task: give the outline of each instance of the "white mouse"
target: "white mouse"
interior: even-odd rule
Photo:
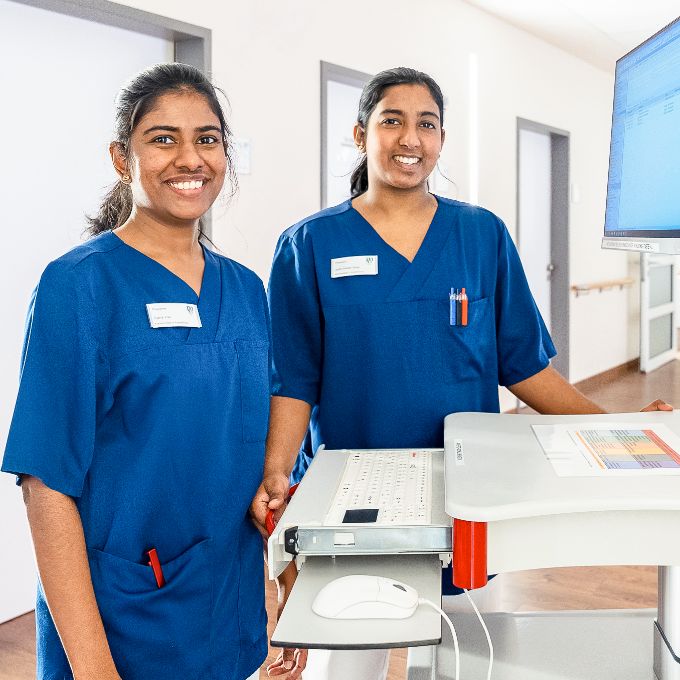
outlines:
[[[418,592],[409,586],[393,579],[378,576],[360,575],[350,575],[333,580],[324,586],[318,593],[312,605],[313,612],[325,618],[338,619],[399,619],[411,617],[418,605]]]

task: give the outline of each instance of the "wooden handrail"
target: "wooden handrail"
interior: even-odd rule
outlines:
[[[591,291],[596,290],[599,292],[615,288],[623,289],[625,287],[633,285],[636,281],[631,277],[625,277],[625,278],[602,281],[585,284],[577,284],[571,286],[571,290],[575,293],[576,297],[583,294],[587,294]]]

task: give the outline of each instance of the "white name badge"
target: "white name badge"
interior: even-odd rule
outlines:
[[[337,278],[350,276],[373,275],[378,275],[378,255],[362,255],[360,256],[355,256],[331,259],[331,278]]]
[[[179,303],[154,303],[146,305],[149,320],[151,328],[180,327],[201,328],[202,324],[200,318],[198,309],[195,304]]]

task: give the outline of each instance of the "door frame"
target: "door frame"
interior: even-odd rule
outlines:
[[[320,65],[320,209],[326,208],[327,197],[328,175],[327,141],[328,131],[328,82],[332,81],[352,86],[361,89],[372,78],[371,74],[366,73],[321,60]]]
[[[678,345],[677,336],[678,295],[680,288],[678,281],[678,262],[674,255],[658,255],[647,253],[640,253],[640,371],[645,374],[677,358]],[[670,268],[671,286],[671,301],[652,307],[650,303],[650,289],[649,270],[657,266],[662,267],[666,266]],[[652,320],[671,315],[671,343],[670,348],[652,357],[649,356],[650,348],[650,324]]]
[[[549,135],[551,142],[551,261],[554,266],[551,281],[551,335],[558,353],[551,364],[565,379],[569,381],[570,354],[569,331],[570,310],[569,233],[569,173],[570,133],[564,130],[526,119],[518,117],[516,127],[516,243],[519,250],[522,236],[520,216],[519,176],[520,168],[520,130],[528,130]]]
[[[194,66],[210,77],[212,65],[212,31],[206,28],[106,0],[10,0],[13,2],[60,14],[66,15],[167,40],[174,43],[174,61]],[[202,218],[202,227],[208,238],[212,238],[212,209]]]

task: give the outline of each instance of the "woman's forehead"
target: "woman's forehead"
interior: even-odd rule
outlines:
[[[211,124],[221,127],[219,119],[210,106],[205,96],[194,91],[182,91],[178,92],[168,92],[161,95],[155,100],[150,108],[137,123],[137,127],[146,127],[150,124],[165,125],[175,127],[198,127]]]

